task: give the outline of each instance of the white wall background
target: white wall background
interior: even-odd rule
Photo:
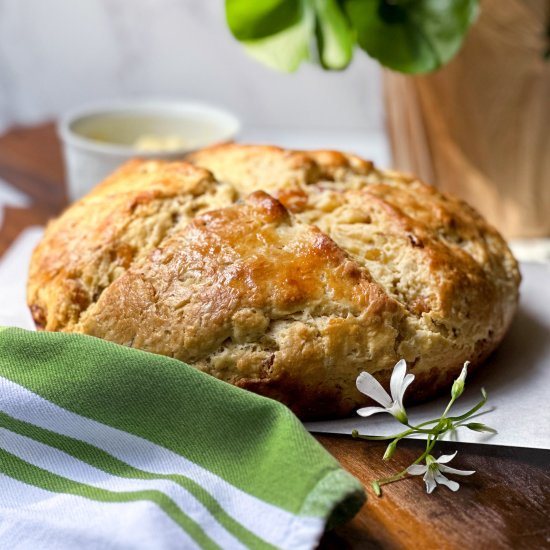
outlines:
[[[0,131],[14,124],[29,124],[55,117],[67,110],[93,100],[116,97],[139,96],[181,97],[199,99],[223,105],[239,114],[248,128],[296,129],[363,132],[381,132],[383,123],[379,68],[360,51],[351,67],[340,73],[327,73],[314,66],[302,66],[298,73],[289,75],[273,72],[249,58],[231,36],[225,25],[223,0],[0,0]]]

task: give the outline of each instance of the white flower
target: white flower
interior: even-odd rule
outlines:
[[[401,422],[407,423],[407,416],[403,404],[403,397],[406,389],[413,381],[415,377],[411,374],[406,374],[406,362],[402,358],[394,367],[390,382],[391,397],[377,380],[370,374],[366,372],[361,372],[356,381],[356,385],[359,391],[371,398],[382,405],[381,407],[374,406],[361,408],[357,412],[360,416],[367,417],[373,414],[384,412],[388,412]]]
[[[449,479],[442,474],[447,473],[464,476],[474,474],[475,471],[460,470],[444,465],[449,462],[456,456],[457,452],[451,455],[443,455],[437,460],[429,454],[426,458],[426,465],[421,465],[417,464],[407,467],[407,473],[411,475],[424,475],[423,479],[426,485],[427,493],[430,494],[436,487],[439,484],[447,486],[451,491],[458,491],[460,484]]]

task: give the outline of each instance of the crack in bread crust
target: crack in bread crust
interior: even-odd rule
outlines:
[[[517,307],[519,279],[517,264],[501,236],[470,207],[413,178],[394,172],[377,170],[371,162],[333,151],[295,152],[267,146],[224,145],[197,152],[189,157],[191,164],[135,161],[126,165],[50,225],[32,260],[27,299],[37,326],[50,330],[81,332],[177,358],[228,382],[283,401],[304,419],[346,415],[369,401],[355,389],[355,379],[362,369],[372,373],[387,386],[394,362],[403,356],[417,377],[408,394],[413,400],[426,399],[448,385],[467,359],[479,365],[501,340]]]
[[[73,205],[60,217],[49,224],[42,240],[33,253],[30,269],[27,295],[33,317],[40,328],[53,331],[72,331],[81,316],[100,296],[105,289],[134,263],[145,257],[176,229],[184,225],[199,212],[233,203],[236,194],[229,184],[219,184],[209,172],[183,163],[163,163],[152,161],[130,161],[88,195]]]

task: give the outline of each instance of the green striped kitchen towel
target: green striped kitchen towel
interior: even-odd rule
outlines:
[[[20,549],[259,548],[315,548],[328,522],[347,521],[365,500],[363,488],[306,431],[294,415],[283,405],[224,383],[173,359],[154,355],[85,336],[56,333],[38,333],[5,327],[0,330],[0,548]]]

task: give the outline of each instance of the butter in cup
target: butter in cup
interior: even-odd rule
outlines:
[[[62,141],[66,172],[68,196],[72,202],[84,195],[122,164],[132,158],[180,159],[186,154],[199,148],[234,139],[240,127],[238,119],[232,114],[220,108],[201,103],[180,101],[137,101],[133,100],[101,103],[73,111],[62,118],[58,125],[58,132]]]

